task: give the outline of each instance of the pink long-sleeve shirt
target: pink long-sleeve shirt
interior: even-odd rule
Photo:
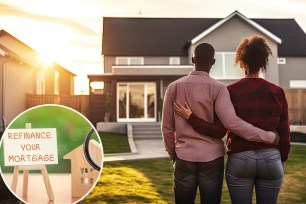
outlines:
[[[225,155],[223,139],[202,135],[201,135],[194,130],[185,119],[175,113],[173,105],[174,101],[187,102],[194,113],[200,118],[212,123],[214,122],[214,113],[216,113],[225,128],[248,140],[269,143],[273,143],[276,135],[272,132],[262,130],[244,121],[237,117],[226,86],[218,81],[210,77],[207,72],[199,71],[192,71],[190,74],[177,80],[169,85],[165,95],[163,108],[162,127],[162,131],[165,147],[171,159],[173,159],[174,153],[183,160],[195,162],[208,162]]]

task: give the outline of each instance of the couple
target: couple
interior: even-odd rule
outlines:
[[[225,150],[222,138],[227,135],[226,143],[228,158],[226,166],[226,180],[232,203],[237,204],[251,204],[254,185],[256,192],[256,203],[263,204],[277,203],[277,199],[282,183],[284,173],[285,161],[287,160],[290,148],[290,137],[288,113],[288,107],[283,89],[259,77],[259,71],[266,71],[269,57],[273,53],[263,37],[254,35],[249,38],[243,39],[236,51],[235,64],[239,63],[245,73],[245,77],[227,87],[209,76],[209,72],[215,62],[214,56],[215,50],[210,44],[204,43],[200,44],[195,48],[192,60],[195,68],[190,74],[175,81],[168,86],[165,96],[163,109],[162,130],[165,147],[173,163],[174,169],[174,182],[175,202],[185,204],[194,203],[198,187],[199,189],[202,203],[221,203],[221,197],[224,173],[224,158]]]

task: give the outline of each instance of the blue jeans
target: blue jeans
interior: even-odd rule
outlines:
[[[175,156],[174,163],[174,180],[175,204],[193,204],[196,196],[197,191],[198,187],[200,191],[201,201],[202,204],[217,204],[221,203],[221,197],[223,181],[224,173],[224,157],[220,157],[212,161],[208,162],[191,162],[183,160]]]
[[[226,167],[226,180],[230,195],[232,203],[235,204],[252,204],[253,189],[255,185],[256,197],[256,204],[276,204],[279,192],[282,184],[284,172],[280,156],[280,153],[278,149],[263,149],[265,150],[247,151],[233,154],[229,154]]]

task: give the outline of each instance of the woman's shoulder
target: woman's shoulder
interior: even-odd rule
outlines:
[[[282,93],[284,92],[283,88],[278,85],[275,84],[264,79],[262,80],[264,81],[266,90],[268,90],[272,91],[276,93]]]
[[[227,86],[228,90],[231,92],[240,92],[244,93],[247,92],[249,93],[254,91],[257,92],[271,92],[279,94],[280,92],[280,94],[284,93],[283,89],[279,86],[262,78],[243,78]]]

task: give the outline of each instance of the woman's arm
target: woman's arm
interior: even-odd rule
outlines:
[[[276,130],[279,134],[280,141],[279,142],[279,148],[281,156],[281,159],[284,166],[285,161],[288,159],[288,155],[290,150],[290,127],[288,113],[288,106],[286,98],[284,93],[282,90],[282,96],[284,100],[283,103],[282,113],[280,119],[279,124]]]
[[[186,119],[196,132],[208,136],[221,139],[225,136],[227,131],[215,113],[215,118],[214,123],[211,123],[204,120],[198,117],[193,113],[191,109],[185,101],[185,106],[183,106],[178,100],[175,104],[174,102],[174,108],[177,114]]]

